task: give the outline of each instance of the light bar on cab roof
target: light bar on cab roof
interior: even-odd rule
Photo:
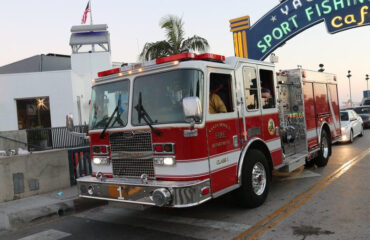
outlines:
[[[195,59],[196,55],[197,54],[191,53],[180,53],[182,54],[178,54],[166,57],[156,59],[156,64],[160,64],[169,62],[182,60],[182,61],[186,60]]]
[[[215,54],[207,53],[198,55],[193,53],[182,53],[174,55],[165,57],[142,63],[139,63],[127,66],[124,66],[120,68],[115,68],[110,70],[104,71],[98,73],[98,77],[103,77],[111,75],[116,74],[120,77],[127,74],[129,75],[142,72],[149,69],[153,69],[154,66],[166,63],[170,63],[172,62],[175,67],[180,61],[193,60],[199,60],[216,62],[223,63],[225,60],[225,56]]]
[[[116,68],[112,69],[104,71],[98,73],[98,77],[102,77],[114,74],[119,73],[121,72],[120,68]]]
[[[196,55],[195,59],[198,60],[205,60],[217,62],[224,62],[225,60],[225,56],[214,54],[209,53],[205,53],[205,54]]]

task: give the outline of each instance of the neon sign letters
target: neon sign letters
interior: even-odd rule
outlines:
[[[230,20],[231,33],[233,31],[235,51],[236,56],[249,58],[259,60],[263,60],[277,48],[299,33],[321,22],[325,22],[329,33],[333,34],[342,31],[352,28],[364,26],[370,24],[370,0],[288,0],[281,3],[256,22],[253,26],[250,26],[249,16],[239,18]]]

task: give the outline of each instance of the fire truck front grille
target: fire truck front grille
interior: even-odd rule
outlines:
[[[112,153],[117,152],[144,152],[153,151],[152,146],[152,141],[151,132],[123,132],[119,133],[114,133],[110,135],[110,137],[111,149]]]
[[[110,139],[112,160],[113,174],[120,177],[139,177],[143,174],[147,174],[149,178],[150,177],[154,177],[153,154],[152,139],[151,132],[145,131],[139,131],[135,132],[128,132],[114,133],[110,135]]]
[[[148,177],[154,177],[154,172],[153,159],[151,158],[149,159],[112,159],[113,173],[115,176],[128,177],[139,177],[143,174],[147,174]]]

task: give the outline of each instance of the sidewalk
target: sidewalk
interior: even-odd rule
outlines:
[[[0,231],[18,228],[30,223],[33,223],[46,217],[61,216],[68,212],[76,211],[80,211],[96,207],[102,205],[107,204],[107,202],[88,199],[78,198],[77,186],[57,191],[38,195],[8,202],[0,203]]]

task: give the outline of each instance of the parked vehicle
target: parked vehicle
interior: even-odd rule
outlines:
[[[360,105],[361,106],[370,106],[370,90],[366,90],[364,91],[363,92],[363,99]]]
[[[342,110],[340,114],[341,118],[341,125],[342,135],[340,141],[343,142],[348,142],[352,143],[355,137],[359,136],[363,136],[364,133],[363,124],[362,118],[353,110]]]
[[[363,127],[366,128],[370,128],[370,106],[365,106],[361,107],[358,107],[354,108],[354,111],[362,118],[363,122]]]
[[[254,60],[210,54],[181,53],[177,55],[165,57],[146,63],[118,68],[99,73],[93,84],[89,128],[93,175],[77,179],[80,197],[167,207],[189,207],[198,205],[234,190],[237,191],[238,200],[243,206],[256,207],[264,202],[268,194],[273,169],[290,172],[305,164],[307,158],[321,167],[326,165],[331,154],[331,144],[340,138],[340,117],[336,77],[332,74],[305,70],[301,68],[280,72],[278,78],[273,64]]]

